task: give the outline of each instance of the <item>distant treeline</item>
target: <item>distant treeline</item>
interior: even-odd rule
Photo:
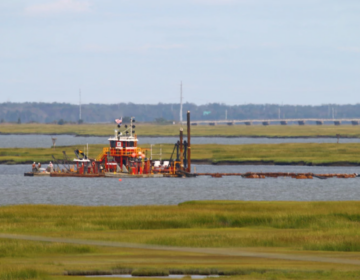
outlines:
[[[284,105],[269,104],[259,105],[252,104],[228,106],[224,104],[214,103],[203,105],[197,105],[190,103],[183,104],[183,120],[186,120],[186,111],[190,109],[192,120],[224,120],[227,116],[227,120],[262,119],[295,118],[334,118],[360,118],[360,104],[348,105],[338,105],[332,104],[316,106]],[[83,121],[87,123],[106,122],[112,122],[117,118],[134,116],[139,122],[154,122],[165,123],[168,121],[179,121],[179,112],[180,108],[179,104],[160,104],[153,105],[126,103],[121,103],[112,105],[98,104],[90,104],[82,105],[81,110],[82,112],[81,117]],[[27,123],[31,122],[48,123],[54,123],[79,122],[79,106],[65,103],[8,103],[0,103],[0,118],[1,122],[16,122]]]

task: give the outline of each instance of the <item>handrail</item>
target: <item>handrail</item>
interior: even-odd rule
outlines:
[[[109,148],[105,148],[107,147],[103,148],[103,152],[99,154],[96,158],[96,161],[101,161],[103,157],[103,156],[107,154],[109,150]]]

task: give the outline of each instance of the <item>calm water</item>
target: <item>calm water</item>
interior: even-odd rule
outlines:
[[[228,177],[220,178],[202,177],[185,179],[171,178],[149,179],[123,179],[120,183],[118,179],[102,178],[61,178],[39,177],[24,177],[22,173],[30,171],[31,165],[20,165],[14,166],[0,165],[0,205],[21,204],[54,204],[77,205],[171,205],[190,200],[250,200],[257,201],[264,200],[273,201],[277,200],[292,201],[356,200],[360,200],[360,178],[351,179],[299,180],[287,178],[267,179],[246,179],[239,177]],[[197,172],[245,172],[249,171],[278,172],[351,173],[360,173],[360,167],[315,167],[293,166],[222,166],[196,165]]]
[[[338,139],[332,138],[282,138],[278,139],[266,138],[235,138],[213,137],[192,137],[192,144],[254,144],[287,143],[336,143]],[[7,148],[11,147],[24,148],[47,148],[52,146],[51,136],[47,135],[0,135],[0,148]],[[108,145],[107,137],[77,137],[70,135],[57,135],[56,145],[59,146],[80,145],[93,144],[101,144]],[[176,143],[179,139],[176,137],[143,137],[139,136],[139,145],[143,144]],[[360,139],[348,139],[340,139],[340,143],[359,143]]]

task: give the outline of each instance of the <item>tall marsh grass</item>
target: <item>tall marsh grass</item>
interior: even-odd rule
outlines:
[[[14,269],[0,269],[0,280],[26,280],[30,279],[39,280],[46,280],[50,278],[49,275],[43,272],[30,268],[16,269],[12,268]]]
[[[78,255],[94,253],[98,251],[98,248],[85,245],[77,245],[57,243],[37,242],[17,240],[12,240],[0,239],[0,258],[25,258],[30,257],[36,255],[54,255],[58,254],[63,255]]]
[[[360,202],[355,201],[341,202],[251,202],[220,201],[216,202],[191,202],[183,203],[177,206],[98,207],[34,205],[6,206],[0,207],[0,232],[11,233],[105,240],[175,246],[210,247],[288,247],[309,250],[344,251],[360,251],[360,226],[359,222],[360,212]],[[52,246],[46,245],[37,245],[30,251],[41,253],[85,254],[93,251],[93,247],[53,244]],[[35,246],[14,241],[6,243],[0,241],[0,255],[8,255],[12,252],[23,252],[28,251],[26,246]]]
[[[192,159],[217,164],[223,162],[268,162],[282,164],[290,164],[297,163],[319,165],[319,164],[340,163],[347,163],[360,164],[360,161],[357,156],[360,152],[360,144],[356,143],[335,144],[329,143],[286,143],[282,144],[262,144],[232,145],[206,144],[192,145]],[[62,151],[66,151],[67,155],[72,155],[74,150],[82,147],[74,146],[59,147],[55,150],[48,148],[0,148],[0,162],[5,163],[19,163],[46,162],[52,159],[52,154],[57,158],[63,158]],[[90,145],[91,157],[97,157],[102,151],[104,145]],[[174,146],[170,144],[164,144],[162,150],[163,158],[170,157]],[[150,145],[144,144],[141,148],[150,148]]]

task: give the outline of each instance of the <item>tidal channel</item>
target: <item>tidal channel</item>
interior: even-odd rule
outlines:
[[[0,135],[0,148],[48,148],[52,146],[52,137],[56,138],[56,146],[66,146],[77,145],[84,146],[87,144],[101,144],[108,145],[108,138],[111,136],[93,137],[81,137],[70,135],[58,135],[54,136],[46,135]],[[268,144],[291,143],[336,143],[338,139],[334,138],[261,138],[239,137],[233,137],[229,138],[225,137],[192,137],[191,141],[194,144],[224,144],[228,145],[249,144]],[[139,145],[144,144],[174,144],[179,140],[178,137],[139,137]],[[352,138],[341,138],[339,143],[360,143],[360,139]]]
[[[288,178],[246,179],[239,177],[225,177],[221,178],[201,177],[194,178],[122,179],[121,183],[118,179],[108,178],[63,178],[41,177],[24,177],[24,172],[30,171],[31,165],[0,165],[0,205],[27,204],[81,205],[175,205],[182,202],[192,200],[232,200],[255,201],[331,201],[360,200],[360,178],[346,179],[339,179],[335,178],[323,180],[318,179],[300,180]],[[227,166],[195,165],[197,172],[227,172],[231,173],[240,172],[296,172],[301,173],[305,172],[322,173],[360,173],[360,167],[330,167],[290,166]]]

